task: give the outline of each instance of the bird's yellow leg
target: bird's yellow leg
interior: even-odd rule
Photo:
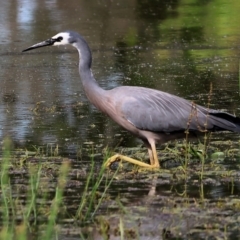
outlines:
[[[128,162],[139,166],[145,168],[152,169],[156,168],[160,168],[160,166],[158,158],[156,149],[155,142],[153,139],[149,139],[147,143],[148,151],[150,159],[150,164],[145,163],[140,161],[123,155],[117,154],[107,159],[107,160],[104,165],[106,166],[104,167],[108,167],[114,162],[119,161],[119,160]]]
[[[154,165],[154,161],[155,163],[153,153],[151,148],[149,146],[148,151],[150,160],[150,164],[153,165]]]
[[[160,168],[160,166],[158,158],[156,149],[155,142],[151,142],[153,143],[150,142],[153,159],[154,162],[152,163],[151,161],[152,166],[156,168]],[[150,161],[151,160],[151,156],[149,153],[150,157]]]
[[[108,159],[105,163],[105,167],[109,167],[112,163],[119,160],[124,161],[137,165],[141,167],[148,168],[159,168],[159,166],[157,166],[145,163],[140,161],[123,155],[117,154],[109,158]]]

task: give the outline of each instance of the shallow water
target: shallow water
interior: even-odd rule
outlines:
[[[53,48],[44,48],[27,53],[20,53],[23,49],[48,38],[65,29],[71,29],[80,32],[87,40],[93,52],[93,71],[102,88],[108,89],[122,85],[144,86],[163,90],[194,101],[207,106],[210,87],[212,83],[211,107],[222,109],[239,115],[239,93],[238,80],[239,68],[238,59],[239,55],[238,46],[239,41],[237,0],[230,4],[226,1],[214,2],[166,1],[162,3],[158,1],[123,1],[119,2],[105,1],[82,1],[70,4],[53,1],[46,2],[22,0],[15,3],[4,3],[1,8],[0,65],[0,109],[1,139],[9,135],[13,140],[16,146],[31,148],[32,145],[39,146],[58,146],[62,155],[76,155],[76,152],[90,142],[96,147],[95,151],[99,152],[105,146],[136,146],[136,140],[110,120],[96,110],[88,101],[83,92],[77,67],[78,57],[76,50],[71,47]]]
[[[86,38],[92,50],[93,56],[93,72],[100,85],[106,89],[124,85],[145,86],[165,91],[194,101],[207,107],[209,101],[212,108],[220,109],[240,116],[239,99],[239,50],[240,36],[239,32],[240,6],[238,0],[230,1],[225,0],[213,1],[173,0],[165,1],[151,0],[93,1],[42,1],[18,0],[1,3],[0,16],[0,140],[9,135],[16,148],[35,150],[41,146],[44,152],[50,152],[58,146],[60,155],[86,160],[90,153],[100,153],[97,158],[103,159],[102,151],[107,145],[111,148],[136,146],[141,143],[99,112],[88,102],[82,88],[78,71],[78,53],[70,46],[59,48],[55,47],[43,48],[25,53],[20,51],[34,44],[47,39],[57,33],[67,29],[78,31]],[[185,192],[190,199],[201,199],[200,188],[195,176],[186,186],[181,181],[173,184],[160,175],[157,182],[153,184],[155,189],[155,197],[148,206],[150,216],[146,216],[148,221],[157,204],[161,204],[161,198],[165,201],[169,196],[178,200],[179,194]],[[120,194],[127,198],[127,208],[135,205],[136,209],[131,215],[137,218],[141,211],[137,207],[142,196],[147,198],[152,184],[151,179],[140,176],[137,181],[126,180],[114,182],[110,191],[112,200]],[[224,182],[221,177],[212,178],[204,183],[204,199],[215,201],[221,198],[239,198],[239,183],[234,181],[232,186],[229,181]],[[239,136],[233,133],[214,134],[213,140],[231,140],[237,144]],[[239,171],[234,163],[229,169]],[[233,226],[230,230],[232,235],[235,231]],[[167,227],[160,224],[160,229]],[[167,221],[170,226],[176,226]],[[212,93],[209,92],[212,84]],[[145,236],[140,239],[149,239]],[[81,188],[75,188],[81,192]],[[154,225],[157,230],[159,226]]]
[[[123,239],[165,239],[163,235],[164,231],[169,231],[171,237],[167,239],[238,239],[240,235],[239,228],[240,184],[239,161],[235,162],[235,171],[229,172],[225,166],[213,163],[205,164],[203,181],[200,181],[199,173],[201,169],[201,164],[194,164],[189,166],[186,173],[180,170],[140,171],[133,171],[119,170],[109,189],[105,191],[107,182],[113,177],[114,172],[105,172],[101,183],[94,198],[92,213],[102,197],[100,206],[94,214],[94,219],[89,216],[87,222],[82,219],[87,212],[95,183],[99,181],[99,164],[95,165],[93,174],[86,194],[86,182],[91,170],[90,164],[80,161],[70,160],[71,168],[67,179],[63,202],[60,208],[59,215],[57,219],[56,236],[59,239]],[[65,160],[60,158],[44,158],[33,157],[27,159],[26,165],[30,168],[20,168],[18,159],[10,170],[10,176],[12,189],[11,193],[16,205],[16,213],[18,221],[22,218],[21,211],[28,206],[29,188],[29,178],[41,161],[41,172],[37,190],[37,198],[36,207],[38,228],[34,223],[34,216],[31,217],[30,236],[40,235],[47,223],[51,205],[52,206],[59,174],[59,165]],[[84,194],[86,202],[80,216],[77,213]],[[120,237],[121,224],[123,229],[125,238]],[[104,230],[108,237],[104,237]],[[106,224],[107,228],[102,227]]]

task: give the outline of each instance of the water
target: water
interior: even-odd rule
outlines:
[[[213,88],[211,105],[218,109],[223,109],[233,113],[239,114],[238,59],[238,45],[239,41],[237,1],[230,4],[226,1],[215,2],[167,1],[163,3],[156,1],[147,2],[143,1],[123,1],[117,2],[107,1],[81,1],[77,3],[61,3],[57,1],[51,1],[43,2],[22,0],[15,3],[4,3],[1,8],[0,65],[0,101],[0,122],[1,126],[0,137],[11,136],[16,146],[31,148],[33,146],[59,145],[61,154],[68,155],[75,155],[78,149],[83,146],[85,142],[91,142],[100,148],[109,145],[113,147],[119,144],[123,146],[136,146],[136,140],[96,110],[88,101],[85,96],[81,85],[77,66],[78,56],[76,50],[70,47],[40,49],[29,53],[20,53],[23,49],[48,38],[65,29],[71,29],[80,32],[87,40],[93,52],[93,71],[101,86],[106,89],[124,85],[144,86],[163,90],[197,102],[207,106],[210,84]]]

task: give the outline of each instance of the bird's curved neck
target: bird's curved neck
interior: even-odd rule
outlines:
[[[101,98],[102,95],[105,90],[100,87],[94,77],[91,70],[92,58],[91,51],[88,45],[84,39],[80,39],[77,43],[74,43],[74,45],[77,49],[79,53],[79,72],[83,86],[83,87],[88,99],[97,107],[98,107],[98,103]]]

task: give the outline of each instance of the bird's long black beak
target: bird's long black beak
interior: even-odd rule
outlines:
[[[22,52],[24,52],[38,48],[48,46],[50,46],[54,44],[55,41],[56,43],[56,39],[51,39],[53,38],[49,39],[45,41],[35,44],[28,48],[23,50]]]

